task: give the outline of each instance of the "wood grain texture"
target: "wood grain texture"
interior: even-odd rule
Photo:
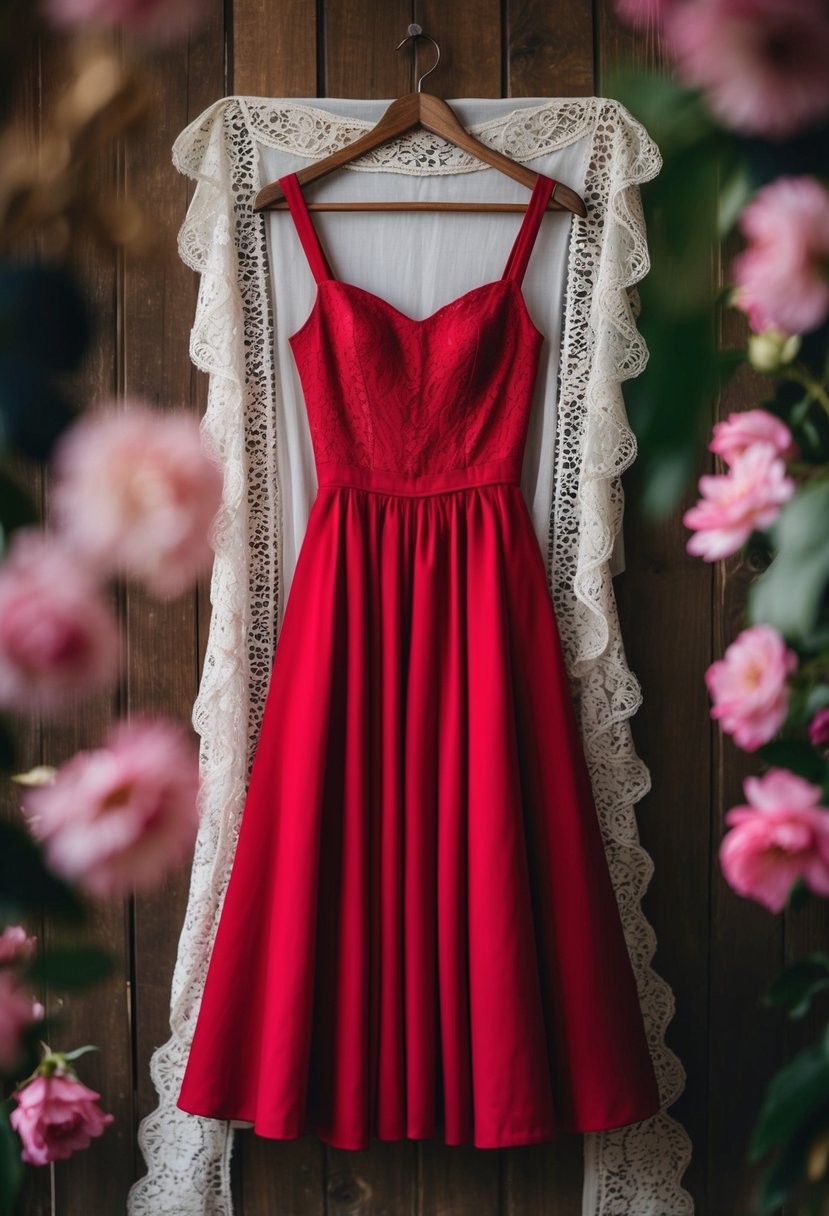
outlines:
[[[264,96],[314,96],[317,92],[317,5],[315,0],[233,0],[227,0],[228,25],[227,32],[230,71],[227,89],[231,93]]]
[[[551,5],[541,0],[505,0],[506,23],[505,94],[511,96],[590,96],[593,92],[593,14],[590,0],[579,0],[565,7]]]
[[[389,0],[381,5],[365,0],[326,0],[321,38],[323,70],[320,86],[322,96],[392,99],[409,91],[413,86],[414,57],[411,44],[396,50],[399,43],[406,37],[408,24],[412,21],[410,0]]]
[[[750,1211],[759,1169],[728,1169],[728,1162],[745,1161],[749,1139],[769,1076],[783,1059],[782,1015],[762,1007],[762,995],[784,963],[784,920],[734,893],[723,878],[715,848],[712,853],[710,972],[711,980],[710,1035],[709,1191],[729,1211]],[[713,608],[714,655],[719,657],[746,624],[745,606],[748,589],[761,568],[735,557],[715,567],[715,598]],[[760,770],[757,757],[741,752],[729,737],[718,731],[713,732],[714,787],[713,828],[716,847],[727,829],[723,818],[730,807],[744,802],[742,783],[745,777]],[[743,367],[717,402],[717,418],[759,403],[768,382]],[[737,312],[724,311],[719,344],[724,348],[744,345],[748,333],[744,322]],[[717,283],[726,282],[728,260],[736,250],[730,246],[717,270]]]
[[[687,531],[681,523],[682,510],[695,496],[693,486],[681,508],[659,526],[647,525],[638,514],[636,468],[626,477],[625,572],[616,581],[622,631],[629,663],[643,690],[643,706],[632,722],[634,741],[651,774],[652,790],[636,808],[641,839],[656,867],[642,906],[658,937],[654,966],[673,988],[676,1010],[666,1037],[688,1074],[685,1091],[669,1112],[689,1130],[695,1153],[684,1181],[700,1212],[717,1216],[733,1209],[713,1206],[708,1194],[710,1005],[715,996],[709,980],[711,857],[717,826],[711,822],[714,782],[713,735],[703,674],[713,657],[713,576],[710,566],[686,554]],[[606,93],[606,81],[624,64],[667,70],[655,37],[635,35],[616,18],[611,0],[595,0],[595,89],[598,96]]]
[[[193,45],[193,65],[187,45],[172,48],[156,60],[152,71],[157,118],[138,144],[127,146],[124,167],[125,190],[155,222],[157,244],[152,256],[125,262],[121,295],[125,320],[121,370],[124,395],[150,400],[163,409],[189,407],[198,416],[199,402],[192,400],[192,371],[187,348],[195,301],[193,275],[178,258],[175,241],[187,199],[187,182],[171,164],[171,146],[178,132],[223,90],[221,7],[217,5],[211,21]],[[125,707],[130,715],[156,711],[188,725],[197,688],[197,599],[194,591],[163,602],[130,585],[127,594],[125,620],[129,649]],[[133,992],[137,1070],[136,1087],[138,1117],[148,1114],[157,1101],[149,1075],[149,1060],[153,1050],[169,1037],[169,1003],[170,985],[190,877],[185,867],[169,876],[160,891],[135,899],[133,914]],[[182,89],[182,80],[193,82],[193,89]],[[195,750],[197,741],[191,730],[191,744]]]
[[[115,962],[111,977],[103,984],[80,993],[61,991],[50,986],[46,993],[46,1013],[56,1020],[50,1032],[50,1047],[69,1050],[92,1041],[103,1049],[84,1058],[80,1071],[85,1082],[102,1095],[102,1106],[116,1117],[104,1137],[93,1142],[88,1153],[75,1154],[62,1169],[55,1168],[52,1185],[55,1212],[71,1216],[89,1213],[89,1197],[94,1194],[103,1211],[115,1208],[124,1201],[133,1173],[133,1079],[130,1028],[130,993],[129,904],[109,901],[94,905],[89,925],[80,936],[106,949]],[[78,404],[94,410],[101,399],[116,392],[119,340],[117,307],[118,287],[118,255],[83,233],[73,244],[68,260],[88,298],[97,327],[79,375],[73,378]],[[80,698],[59,715],[42,723],[43,756],[46,764],[59,765],[79,750],[100,746],[122,700],[121,689],[114,697],[108,694]],[[48,123],[50,111],[59,106],[69,71],[63,44],[59,38],[43,38],[41,58],[41,112]],[[113,146],[84,169],[94,186],[104,192],[118,189],[120,149]],[[41,943],[46,949],[76,940],[74,933],[69,940],[61,926],[47,917]],[[123,588],[116,587],[113,597],[122,627],[125,621]],[[44,518],[49,518],[49,477],[44,478]]]
[[[503,95],[502,65],[505,47],[502,32],[502,13],[499,0],[454,0],[450,5],[438,0],[415,0],[415,19],[427,34],[438,42],[442,56],[436,70],[428,76],[423,86],[445,98],[480,97],[497,97]],[[422,73],[432,66],[435,56],[433,47],[424,42],[418,49],[418,72]]]

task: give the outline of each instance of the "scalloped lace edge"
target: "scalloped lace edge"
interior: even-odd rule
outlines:
[[[153,1053],[149,1069],[160,1100],[141,1121],[137,1137],[148,1168],[129,1191],[129,1216],[231,1216],[230,1171],[234,1124],[184,1114],[175,1105],[235,843],[275,638],[248,595],[254,573],[280,607],[278,503],[274,436],[269,429],[275,380],[268,350],[267,253],[249,207],[259,185],[255,143],[267,142],[306,157],[323,156],[373,124],[286,99],[228,97],[215,102],[179,134],[172,153],[176,168],[196,181],[196,189],[179,233],[179,255],[201,278],[189,353],[195,366],[209,375],[208,403],[201,424],[206,443],[225,468],[224,499],[213,528],[212,613],[203,673],[191,720],[200,737],[201,823],[171,991],[171,1038]],[[680,1184],[692,1151],[686,1131],[665,1112],[684,1089],[685,1071],[664,1040],[674,1009],[672,991],[650,966],[657,940],[640,907],[654,868],[639,840],[633,806],[649,790],[649,774],[634,749],[628,721],[641,705],[640,686],[626,665],[610,573],[610,560],[622,523],[621,475],[636,456],[635,440],[627,424],[620,385],[643,369],[649,355],[636,326],[636,287],[649,265],[638,187],[659,172],[660,154],[642,126],[611,98],[549,100],[470,128],[488,142],[525,161],[590,133],[593,142],[588,199],[594,226],[574,227],[569,257],[555,489],[546,566],[574,689],[602,827],[663,1098],[663,1112],[642,1123],[585,1136],[584,1216],[688,1216],[693,1202]],[[484,166],[443,141],[417,133],[348,167],[415,173],[468,172]],[[256,539],[269,531],[277,543],[266,559]],[[597,273],[592,291],[575,291],[578,278]],[[263,476],[272,477],[273,500],[262,506]],[[250,430],[263,440],[264,460]]]

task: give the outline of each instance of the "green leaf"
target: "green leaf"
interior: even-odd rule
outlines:
[[[814,482],[800,489],[784,508],[772,532],[772,538],[778,553],[768,569],[756,580],[749,593],[748,607],[752,622],[770,624],[791,640],[808,645],[810,635],[817,624],[820,606],[829,577],[829,482]]]
[[[96,1045],[90,1045],[88,1044],[75,1049],[69,1052],[61,1053],[63,1059],[68,1061],[76,1059],[90,1052],[98,1051],[101,1049]]]
[[[66,947],[53,949],[37,955],[28,969],[27,973],[32,980],[51,984],[58,989],[84,987],[100,981],[111,973],[113,961],[110,955],[96,947]]]
[[[84,913],[83,905],[71,888],[49,870],[46,866],[40,849],[26,832],[8,823],[0,823],[0,916],[10,914],[14,915],[25,909],[39,910],[45,907],[59,912],[65,917],[80,920]]]
[[[804,1136],[796,1136],[782,1148],[763,1177],[758,1196],[758,1216],[774,1216],[785,1202],[794,1188],[804,1178],[808,1151],[808,1139]]]
[[[800,909],[808,903],[811,897],[811,893],[802,876],[795,881],[790,890],[786,906],[787,910],[794,911]]]
[[[657,142],[664,159],[673,157],[711,137],[714,132],[712,121],[702,101],[699,91],[691,89],[663,73],[648,73],[632,69],[621,69],[609,74],[607,84],[608,94],[618,99],[644,124]]]
[[[829,706],[829,682],[816,685],[810,689],[805,702],[805,712],[809,720],[820,709]]]
[[[774,1076],[768,1086],[762,1107],[750,1142],[749,1159],[756,1162],[778,1143],[790,1139],[829,1100],[829,1051],[825,1035],[819,1043],[803,1049]]]
[[[35,524],[37,520],[37,512],[33,502],[25,492],[0,464],[0,537],[2,537],[2,550],[5,550],[10,534],[19,527]]]
[[[770,987],[765,1000],[765,1004],[782,1006],[788,1010],[791,1017],[797,1019],[803,1017],[809,1010],[812,998],[819,992],[829,988],[829,955],[819,952],[799,960],[780,973]]]
[[[718,211],[718,231],[721,238],[725,237],[732,229],[749,198],[753,188],[747,168],[743,160],[738,160],[733,166],[730,173],[725,175],[720,191]]]
[[[0,1216],[14,1216],[17,1197],[23,1177],[24,1169],[21,1157],[21,1143],[16,1133],[9,1123],[9,1115],[12,1107],[10,1102],[5,1102],[0,1105]]]
[[[761,747],[758,754],[772,766],[787,769],[815,784],[822,785],[829,777],[827,763],[806,740],[793,738],[774,739]]]

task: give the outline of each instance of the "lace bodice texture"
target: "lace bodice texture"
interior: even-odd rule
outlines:
[[[362,470],[366,484],[379,484],[375,473],[392,475],[395,484],[422,491],[501,480],[519,483],[542,336],[533,323],[520,288],[529,256],[556,182],[539,174],[500,279],[480,285],[421,319],[410,317],[375,294],[334,278],[295,174],[280,179],[319,292],[309,317],[289,339],[304,390],[319,485]]]

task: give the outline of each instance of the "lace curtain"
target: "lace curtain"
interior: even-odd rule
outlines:
[[[160,1101],[138,1130],[148,1171],[129,1192],[129,1216],[232,1216],[229,1171],[235,1125],[188,1115],[175,1106],[233,853],[284,605],[314,488],[306,419],[283,340],[308,313],[312,293],[307,268],[297,262],[287,276],[284,215],[256,216],[250,208],[261,183],[348,143],[374,123],[387,103],[229,97],[216,102],[180,134],[173,149],[174,165],[197,182],[179,237],[180,256],[201,276],[190,356],[210,380],[202,433],[225,471],[224,499],[213,534],[212,614],[203,674],[192,718],[200,739],[202,817],[171,993],[171,1038],[152,1055],[151,1071]],[[644,1123],[584,1136],[583,1216],[687,1216],[693,1204],[680,1182],[691,1153],[686,1131],[666,1112],[684,1088],[684,1072],[664,1041],[674,1002],[669,987],[651,968],[655,936],[640,907],[653,865],[639,841],[633,806],[648,789],[648,774],[633,748],[628,721],[641,702],[637,682],[626,666],[611,578],[618,565],[623,504],[620,477],[636,455],[622,400],[621,382],[640,373],[648,355],[636,326],[637,285],[649,266],[638,187],[659,172],[660,154],[642,126],[615,100],[589,98],[452,101],[460,118],[481,140],[578,188],[588,207],[588,219],[549,223],[546,254],[539,239],[526,283],[531,313],[550,341],[533,414],[522,483],[546,562],[609,862],[637,981],[663,1102],[663,1112]],[[397,301],[388,280],[367,280],[376,259],[361,259],[362,244],[334,213],[316,214],[340,275],[381,293],[418,316],[487,277],[485,262],[508,250],[510,214],[478,225],[440,278],[437,301],[422,295],[437,277],[403,261]],[[483,197],[521,197],[500,175],[497,196],[491,170],[438,137],[417,130],[349,166],[366,174],[361,197],[391,197],[398,187],[385,175],[406,174],[414,190],[453,186],[462,174],[480,177]],[[461,284],[452,274],[476,276]]]

